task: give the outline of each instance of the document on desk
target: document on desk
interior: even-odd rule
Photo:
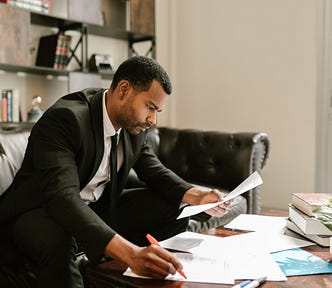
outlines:
[[[265,275],[269,281],[284,281],[287,279],[270,254],[260,252],[242,253],[245,251],[232,251],[228,248],[221,251],[213,256],[187,253],[174,253],[175,257],[182,263],[187,279],[185,279],[180,275],[178,273],[174,275],[168,275],[164,280],[184,281],[205,283],[234,284],[236,279],[255,279]],[[128,268],[123,275],[127,276],[145,278],[134,273]]]
[[[274,216],[259,215],[253,214],[240,214],[230,222],[223,227],[227,228],[232,229],[246,230],[260,232],[278,234],[283,234],[286,226],[286,217]]]
[[[204,256],[188,253],[174,253],[175,257],[182,263],[183,267],[183,271],[185,272],[187,279],[186,279],[177,273],[174,275],[169,274],[164,280],[183,281],[195,282],[208,283],[215,283],[234,284],[234,278],[230,270],[230,266],[227,259],[219,259],[215,257]],[[134,273],[128,268],[123,275],[140,278],[146,278],[148,277],[143,277]]]
[[[231,237],[224,238],[213,236],[190,232],[184,232],[159,243],[162,247],[179,251],[183,251],[188,253],[175,253],[176,257],[180,260],[183,265],[183,270],[187,277],[187,281],[179,275],[169,275],[166,279],[171,280],[210,283],[234,284],[235,279],[252,279],[261,277],[262,275],[267,276],[268,281],[283,281],[287,279],[279,267],[270,254],[263,249],[250,248],[246,245],[235,245],[224,240]],[[142,277],[134,274],[129,268],[124,275],[135,277]]]
[[[207,210],[217,206],[236,197],[237,196],[254,188],[262,184],[263,183],[262,179],[257,171],[253,173],[225,197],[224,196],[223,200],[218,202],[200,205],[190,206],[186,206],[181,213],[177,218],[178,219],[191,216]]]

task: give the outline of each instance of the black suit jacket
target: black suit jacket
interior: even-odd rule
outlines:
[[[0,199],[0,223],[7,223],[30,209],[43,207],[52,218],[77,239],[87,248],[88,255],[93,261],[101,257],[107,244],[116,233],[80,198],[79,192],[91,179],[95,174],[101,162],[104,150],[102,104],[103,89],[86,89],[80,92],[70,94],[63,97],[47,110],[32,129],[23,163],[12,184]],[[184,194],[191,186],[162,165],[147,143],[145,132],[138,135],[131,135],[123,128],[124,162],[118,174],[118,194],[124,188],[130,169],[134,168],[140,179],[153,188],[156,193],[162,193],[166,200],[179,205]],[[106,210],[110,205],[106,205]]]

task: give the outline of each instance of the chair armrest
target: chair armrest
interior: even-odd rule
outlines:
[[[269,152],[269,140],[266,133],[231,133],[212,131],[204,131],[189,129],[176,129],[164,127],[153,128],[149,133],[149,140],[158,157],[164,165],[172,170],[186,181],[200,185],[216,188],[222,190],[231,191],[252,173],[256,171],[260,172],[265,165]],[[261,197],[261,191],[259,186],[243,194],[247,201],[247,212],[255,214],[260,212]]]

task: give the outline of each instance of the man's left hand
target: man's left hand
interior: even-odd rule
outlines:
[[[187,203],[191,205],[198,205],[212,203],[222,201],[223,197],[226,195],[222,193],[216,189],[212,189],[209,191],[204,191],[198,188],[194,187],[190,189],[184,194],[183,201],[183,202]],[[232,200],[223,203],[213,208],[207,210],[204,212],[212,216],[220,217],[224,215],[229,209],[231,206]]]

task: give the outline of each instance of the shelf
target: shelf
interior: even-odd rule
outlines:
[[[54,27],[65,30],[75,30],[79,29],[84,26],[86,26],[88,30],[88,34],[91,34],[99,36],[115,38],[124,40],[139,41],[145,41],[154,39],[154,35],[149,35],[128,31],[127,30],[109,26],[104,26],[83,22],[67,19],[62,18],[54,16],[48,14],[44,14],[36,12],[30,12],[31,16],[31,24],[46,26],[50,27]]]
[[[23,73],[39,75],[45,76],[49,75],[56,76],[68,76],[72,72],[78,72],[83,73],[100,75],[103,79],[112,79],[114,75],[114,72],[104,72],[100,73],[92,72],[72,71],[64,70],[58,70],[46,67],[34,66],[30,66],[16,65],[10,64],[0,63],[0,70],[2,70],[8,72],[18,73],[23,72]]]
[[[27,122],[0,122],[0,131],[9,131],[7,132],[13,131],[30,130],[31,130],[35,123]]]
[[[68,76],[68,75],[70,71],[64,70],[57,70],[52,68],[36,66],[29,66],[17,65],[2,63],[0,63],[0,70],[11,72],[19,73],[20,72],[32,74],[45,75],[64,76]]]

